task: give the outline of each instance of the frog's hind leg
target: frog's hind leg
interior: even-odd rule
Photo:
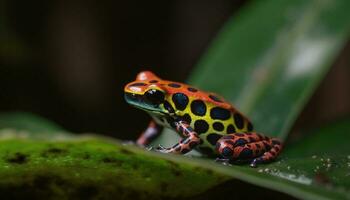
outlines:
[[[270,138],[270,144],[271,148],[267,151],[261,155],[261,156],[254,159],[253,160],[250,164],[251,167],[256,167],[257,164],[261,163],[265,163],[269,162],[273,160],[278,156],[282,149],[282,144],[280,140],[276,138],[272,138],[271,140]]]
[[[238,161],[243,161],[245,162],[253,160],[251,163],[251,167],[255,167],[257,163],[267,162],[276,158],[282,147],[280,142],[276,139],[270,139],[269,137],[263,136],[257,133],[252,133],[236,133],[227,135],[218,140],[216,145],[216,149],[220,156],[225,159],[229,159],[232,163],[236,163]]]

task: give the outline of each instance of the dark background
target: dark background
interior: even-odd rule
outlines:
[[[226,20],[250,2],[246,0],[188,1],[104,1],[96,2],[79,0],[65,1],[30,1],[8,0],[1,2],[0,9],[0,111],[25,111],[38,114],[56,122],[67,129],[76,132],[95,132],[124,139],[133,139],[147,126],[149,117],[145,113],[129,106],[123,100],[123,85],[135,79],[137,72],[145,69],[152,70],[163,78],[178,81],[185,81],[191,70]],[[350,61],[349,57],[350,47],[349,42],[334,64],[332,69],[315,94],[294,127],[295,133],[301,128],[311,127],[349,115],[350,111]]]

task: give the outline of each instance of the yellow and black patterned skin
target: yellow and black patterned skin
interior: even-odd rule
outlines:
[[[241,113],[221,97],[213,93],[203,91],[185,84],[171,81],[163,80],[150,71],[144,71],[137,75],[136,80],[126,85],[124,89],[126,101],[130,104],[147,112],[151,115],[153,119],[146,130],[137,140],[137,144],[143,146],[147,145],[160,134],[162,127],[166,127],[171,128],[178,132],[183,139],[170,148],[159,147],[157,151],[168,153],[179,153],[183,154],[188,152],[195,148],[204,154],[218,156],[225,161],[251,161],[251,166],[255,167],[257,163],[261,163],[270,161],[276,158],[282,148],[281,142],[275,138],[270,138],[254,132],[252,123]]]

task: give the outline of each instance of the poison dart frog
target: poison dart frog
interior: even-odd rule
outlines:
[[[127,84],[124,89],[126,102],[133,106],[143,110],[151,115],[152,119],[148,127],[135,142],[141,146],[146,146],[152,142],[160,134],[163,127],[171,128],[181,135],[182,139],[172,147],[166,148],[159,146],[156,150],[165,153],[185,154],[193,149],[195,149],[204,154],[210,156],[217,156],[219,161],[231,163],[232,162],[250,162],[250,167],[255,167],[260,163],[265,163],[274,160],[278,155],[282,149],[282,144],[280,140],[276,138],[271,138],[258,133],[254,132],[252,123],[230,103],[214,93],[206,92],[185,84],[171,81],[163,80],[150,71],[143,71],[138,74],[135,81]]]

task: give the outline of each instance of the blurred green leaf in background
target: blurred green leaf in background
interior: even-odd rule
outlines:
[[[244,113],[250,116],[257,130],[272,136],[278,136],[284,139],[299,113],[322,79],[345,44],[349,37],[350,25],[350,16],[348,10],[350,2],[345,0],[331,1],[333,0],[289,1],[268,0],[270,1],[257,1],[249,5],[229,21],[197,66],[190,80],[194,85],[223,95],[232,102]]]

